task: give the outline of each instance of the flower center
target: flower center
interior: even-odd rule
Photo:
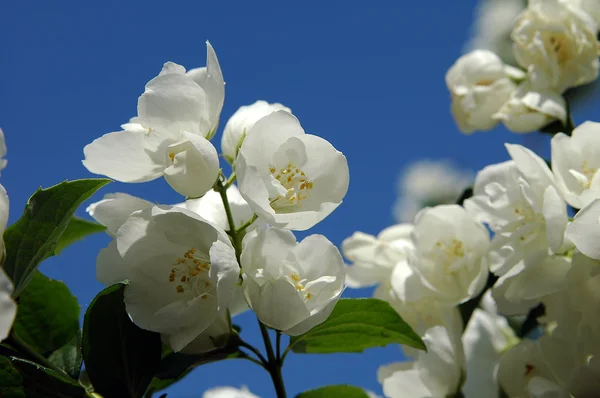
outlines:
[[[190,248],[183,256],[176,259],[170,272],[168,279],[170,283],[176,284],[175,289],[177,293],[191,292],[196,296],[204,299],[208,298],[212,286],[208,272],[211,266],[209,257],[199,252],[194,248]]]
[[[564,38],[556,35],[552,35],[549,39],[550,46],[552,50],[556,54],[557,60],[559,64],[563,64],[567,62],[569,58],[568,46],[564,45]]]
[[[283,189],[278,196],[270,198],[270,204],[273,209],[279,209],[298,205],[300,202],[308,197],[308,193],[313,187],[313,182],[309,180],[303,171],[295,166],[293,163],[289,162],[287,166],[278,170],[274,167],[269,168],[270,173],[279,183]]]
[[[306,286],[306,279],[301,279],[299,274],[295,272],[292,272],[288,278],[288,279],[291,284],[295,286],[296,290],[302,295],[303,295],[304,301],[308,301],[312,298],[312,294],[309,292],[307,287]]]
[[[440,261],[438,261],[444,265],[445,272],[451,274],[456,271],[452,267],[455,263],[465,257],[465,251],[464,246],[462,241],[453,238],[450,242],[437,241],[435,244],[435,250],[434,252]]]

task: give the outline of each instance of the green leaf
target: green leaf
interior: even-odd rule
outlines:
[[[368,398],[368,394],[362,389],[357,387],[346,385],[334,385],[332,386],[328,386],[304,392],[296,396],[296,398],[329,398],[333,397],[356,398]]]
[[[46,368],[33,362],[18,358],[10,357],[12,364],[18,370],[22,377],[22,384],[28,398],[82,398],[86,396],[85,389],[75,381],[70,379],[65,375],[51,369]]]
[[[421,339],[387,302],[377,299],[371,298],[367,299],[343,299],[339,300],[334,310],[326,321],[302,335],[291,337],[289,347],[294,353],[340,353],[361,352],[367,348],[385,346],[389,344],[402,344],[425,350],[425,345]]]
[[[154,392],[164,389],[180,380],[196,367],[206,364],[222,360],[239,358],[242,353],[238,349],[241,341],[240,336],[234,333],[224,347],[204,354],[196,355],[189,355],[171,352],[163,356],[158,369],[149,389]]]
[[[82,364],[81,343],[81,333],[77,332],[71,341],[51,354],[48,359],[52,364],[63,370],[71,377],[76,380],[79,379]]]
[[[72,181],[66,181],[47,189],[40,189],[33,194],[28,201],[22,217],[5,231],[4,238],[6,249],[6,258],[3,265],[6,272],[11,278],[15,285],[14,297],[18,297],[26,285],[39,264],[46,258],[53,255],[63,232],[77,207],[103,186],[112,181],[107,179],[84,179]]]
[[[141,329],[132,322],[126,312],[123,297],[125,285],[121,284],[116,284],[102,291],[91,303],[85,315],[84,322],[82,346],[83,356],[88,376],[96,392],[105,397],[128,397],[135,398],[143,395],[151,381],[160,363],[162,346],[160,334]]]
[[[13,367],[9,358],[0,355],[0,397],[15,398],[24,398],[26,397],[23,385],[23,378],[19,372]]]
[[[57,255],[68,246],[82,239],[88,235],[105,231],[106,227],[96,222],[73,216],[69,221],[57,244],[54,255]]]
[[[79,322],[80,308],[76,298],[71,293],[66,285],[62,282],[51,279],[36,271],[19,299],[18,311],[14,326],[15,334],[43,355],[49,354],[67,344],[75,337],[79,330]]]

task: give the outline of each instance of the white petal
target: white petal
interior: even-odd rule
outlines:
[[[121,182],[144,182],[153,180],[161,176],[166,165],[150,155],[148,137],[144,132],[125,131],[109,133],[95,140],[84,148],[84,156],[83,165],[92,173],[107,176]]]
[[[600,200],[595,200],[587,206],[579,211],[575,217],[574,221],[567,226],[566,231],[566,237],[584,254],[589,257],[596,259],[600,259],[600,246],[598,243],[600,240]]]
[[[333,300],[317,313],[309,317],[291,328],[284,331],[284,333],[290,336],[297,336],[305,333],[314,327],[326,321],[329,316],[335,307],[337,303],[337,298]],[[340,296],[342,291],[340,289]]]
[[[455,344],[449,336],[449,332],[443,326],[435,326],[427,331],[423,339],[427,345],[428,351],[425,353],[420,353],[417,365],[421,379],[434,396],[446,397],[455,393],[458,388],[464,364],[457,359],[462,355],[462,344],[458,341],[459,346],[455,346]]]
[[[186,74],[190,77],[203,89],[207,96],[208,114],[208,125],[210,130],[208,138],[215,133],[218,125],[221,111],[224,103],[225,89],[225,84],[220,66],[215,52],[211,44],[207,40],[207,66],[203,68],[192,69]]]
[[[86,210],[97,222],[107,227],[107,231],[111,236],[115,236],[117,231],[125,222],[130,215],[137,210],[141,210],[152,207],[153,203],[140,198],[135,197],[125,193],[114,193],[110,194],[106,194],[102,200],[91,204]]]
[[[4,340],[8,335],[12,327],[16,315],[17,307],[14,301],[12,300],[11,295],[13,291],[13,287],[12,283],[1,267],[0,269],[0,342]]]
[[[204,136],[208,133],[207,117],[208,112],[207,105],[207,97],[205,91],[188,76],[177,73],[163,73],[156,77],[146,84],[145,92],[141,95],[138,101],[138,120],[141,125],[152,130],[149,134],[162,134],[173,139],[177,140],[183,132],[187,132]]]
[[[549,247],[554,253],[558,253],[563,245],[564,239],[564,232],[568,222],[568,217],[566,205],[554,186],[549,186],[544,193],[543,214],[546,221],[546,228]]]
[[[399,397],[422,398],[433,398],[435,397],[431,391],[427,387],[421,378],[417,369],[412,368],[410,363],[406,363],[405,369],[394,372],[392,375],[383,380],[383,390],[386,397],[394,398]]]
[[[169,146],[169,155],[173,157],[173,164],[165,169],[165,179],[174,190],[183,195],[189,197],[199,197],[203,195],[213,187],[219,174],[219,165],[218,154],[214,146],[206,139],[200,136],[187,133],[184,134],[185,141]]]
[[[110,286],[116,283],[121,282],[129,278],[131,268],[129,264],[123,261],[123,260],[117,249],[117,244],[114,239],[107,247],[100,250],[96,260],[96,279],[106,286]]]

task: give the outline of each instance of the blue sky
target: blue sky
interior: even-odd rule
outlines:
[[[47,187],[61,181],[92,176],[81,164],[84,146],[104,133],[115,131],[136,112],[136,102],[146,82],[159,72],[163,63],[170,60],[190,68],[205,65],[205,40],[210,40],[217,52],[227,84],[221,127],[237,108],[260,99],[286,104],[293,110],[307,132],[324,137],[347,156],[351,175],[350,189],[342,206],[310,232],[323,234],[336,244],[357,230],[375,234],[393,222],[392,210],[398,173],[406,164],[422,158],[451,158],[460,166],[475,169],[507,159],[503,142],[532,143],[531,139],[509,134],[501,128],[469,137],[459,134],[449,113],[449,98],[443,74],[460,54],[471,20],[475,0],[402,2],[396,1],[359,2],[354,0],[321,2],[229,1],[160,2],[156,1],[72,1],[50,2],[37,0],[25,2],[9,1],[2,3],[0,98],[0,125],[7,136],[8,166],[0,180],[11,196],[11,223],[17,220],[29,195],[40,186]],[[358,355],[290,356],[283,371],[289,395],[328,384],[348,383],[381,392],[376,379],[377,366],[401,359],[401,350],[392,346]],[[95,280],[95,256],[110,238],[97,234],[45,262],[41,268],[49,276],[67,282],[84,310],[102,286]],[[219,385],[247,386],[261,397],[274,396],[267,374],[251,362],[229,361],[201,367],[188,378],[168,391],[171,398],[199,397],[204,390]],[[99,200],[104,193],[123,191],[165,204],[182,200],[163,180],[142,184],[111,184],[92,200]],[[248,340],[260,345],[255,319],[249,312],[235,320]],[[590,104],[574,111],[577,121],[594,115]],[[369,289],[346,292],[351,296],[371,295]],[[535,148],[545,150],[544,141]],[[77,213],[84,215],[85,204]],[[220,144],[220,133],[213,142]]]

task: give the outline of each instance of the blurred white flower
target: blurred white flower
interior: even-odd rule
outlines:
[[[451,110],[455,120],[461,132],[468,134],[478,131],[488,131],[497,125],[498,121],[492,117],[510,97],[517,87],[513,79],[522,79],[526,76],[522,71],[504,64],[498,56],[490,51],[484,50],[475,50],[465,55],[461,56],[449,70],[446,75],[446,83],[452,98]]]
[[[504,315],[526,315],[530,309],[538,305],[542,299],[563,289],[566,282],[566,277],[571,267],[571,257],[554,254],[553,256],[535,256],[522,260],[506,273],[500,277],[493,287],[493,296],[497,303],[500,312]]]
[[[535,264],[537,260],[545,258],[550,253],[563,253],[567,247],[564,237],[564,233],[568,220],[566,205],[554,185],[553,176],[545,162],[530,150],[521,146],[507,144],[506,146],[513,160],[484,168],[476,177],[473,197],[465,201],[465,208],[478,219],[486,223],[495,234],[490,247],[490,271],[500,276],[507,273],[522,260],[526,260],[525,264]]]
[[[600,199],[596,199],[577,213],[573,221],[566,227],[566,238],[575,245],[575,247],[585,255],[594,259],[600,259],[600,245],[598,244],[600,237]]]
[[[218,62],[213,49],[207,41],[207,52],[208,66],[186,72],[182,66],[169,62],[165,64],[159,75],[147,83],[145,91],[138,100],[138,116],[122,126],[123,131],[106,134],[85,147],[83,164],[92,173],[101,174],[122,182],[141,182],[150,181],[163,176],[172,188],[186,197],[200,197],[211,188],[216,180],[219,172],[219,163],[217,151],[208,140],[216,128],[223,102],[224,84]]]
[[[518,18],[511,36],[514,41],[514,53],[518,63],[528,71],[529,78],[534,89],[544,90],[548,89],[560,93],[569,88],[589,83],[597,79],[600,65],[598,59],[600,48],[596,37],[597,27],[595,21],[586,13],[564,0],[530,0],[527,8]]]
[[[565,0],[565,2],[580,8],[591,16],[595,20],[596,24],[600,23],[600,2],[597,0]]]
[[[566,102],[560,93],[554,92],[550,90],[536,90],[532,88],[529,81],[524,81],[503,105],[498,112],[493,115],[493,118],[502,122],[510,131],[518,133],[528,133],[536,131],[554,121],[558,120],[565,124],[567,116]]]
[[[97,260],[97,277],[103,283],[109,285],[126,279],[130,281],[125,289],[124,298],[127,311],[135,324],[142,328],[160,333],[174,351],[180,351],[209,327],[220,312],[227,309],[231,303],[239,274],[239,267],[229,238],[223,230],[185,209],[155,206],[132,214],[117,231],[115,240],[99,253]]]
[[[475,309],[466,327],[462,338],[466,359],[466,379],[462,390],[466,397],[495,398],[499,397],[499,389],[496,378],[496,371],[502,352],[519,341],[505,318],[499,315],[494,301],[488,290],[482,299],[482,309]]]
[[[260,398],[259,396],[252,394],[245,386],[239,389],[232,387],[218,387],[205,391],[202,398]]]
[[[5,138],[4,133],[2,129],[0,129],[0,171],[4,169],[5,168],[7,164],[7,160],[3,158],[6,156],[7,152],[7,148],[5,142]]]
[[[476,19],[471,29],[471,37],[466,46],[467,51],[478,49],[484,49],[489,50],[495,53],[506,63],[511,64],[515,63],[513,52],[513,43],[510,36],[516,18],[526,6],[526,0],[479,0],[475,11]]]
[[[345,239],[342,243],[341,249],[345,257],[354,264],[347,268],[346,285],[355,288],[364,287],[389,281],[391,273],[398,262],[406,260],[408,253],[413,247],[411,236],[413,225],[409,224],[399,224],[387,228],[380,232],[377,237],[360,232],[355,232],[352,236]]]
[[[412,237],[415,249],[408,259],[408,264],[422,280],[424,285],[429,289],[429,295],[444,305],[451,306],[461,303],[479,294],[485,284],[488,274],[488,266],[486,255],[490,241],[488,232],[485,227],[471,216],[460,205],[442,205],[431,208],[427,208],[420,211],[415,220],[415,225]]]
[[[224,128],[221,144],[222,152],[225,158],[230,164],[234,163],[243,141],[256,122],[262,118],[276,111],[283,110],[291,113],[291,110],[283,105],[278,103],[271,104],[265,101],[260,100],[250,105],[240,107],[230,118]]]
[[[565,394],[559,386],[555,377],[545,363],[543,356],[537,343],[527,339],[523,339],[520,343],[511,348],[502,355],[499,363],[497,376],[498,382],[501,387],[509,397],[538,398],[569,398],[569,395]]]
[[[473,173],[456,167],[452,162],[444,160],[440,161],[422,160],[410,164],[401,174],[398,184],[398,191],[399,197],[394,205],[394,212],[397,222],[413,222],[415,216],[421,208],[437,205],[455,203],[461,194],[473,181]]]
[[[461,342],[452,336],[452,332],[441,326],[435,326],[427,331],[423,339],[427,346],[427,352],[419,352],[418,356],[415,361],[400,362],[378,368],[378,380],[383,386],[383,390],[386,397],[395,398],[401,397],[412,398],[443,398],[455,396],[460,386],[465,370],[465,359]]]
[[[322,235],[310,235],[298,244],[292,231],[269,227],[265,229],[251,231],[244,238],[241,259],[242,268],[245,275],[243,285],[246,300],[257,316],[264,324],[292,336],[302,334],[326,320],[335,306],[344,289],[345,267],[341,255],[336,247]]]
[[[573,130],[571,137],[561,133],[556,134],[552,139],[552,169],[556,179],[556,184],[569,204],[577,209],[581,209],[600,197],[600,174],[598,170],[600,166],[600,123],[590,122],[589,121],[580,125]]]
[[[331,213],[341,202],[347,192],[349,181],[349,171],[345,156],[324,139],[305,133],[297,119],[287,111],[276,111],[258,121],[249,133],[240,149],[236,163],[239,191],[256,214],[266,223],[279,227],[296,230],[305,230],[312,227]]]

